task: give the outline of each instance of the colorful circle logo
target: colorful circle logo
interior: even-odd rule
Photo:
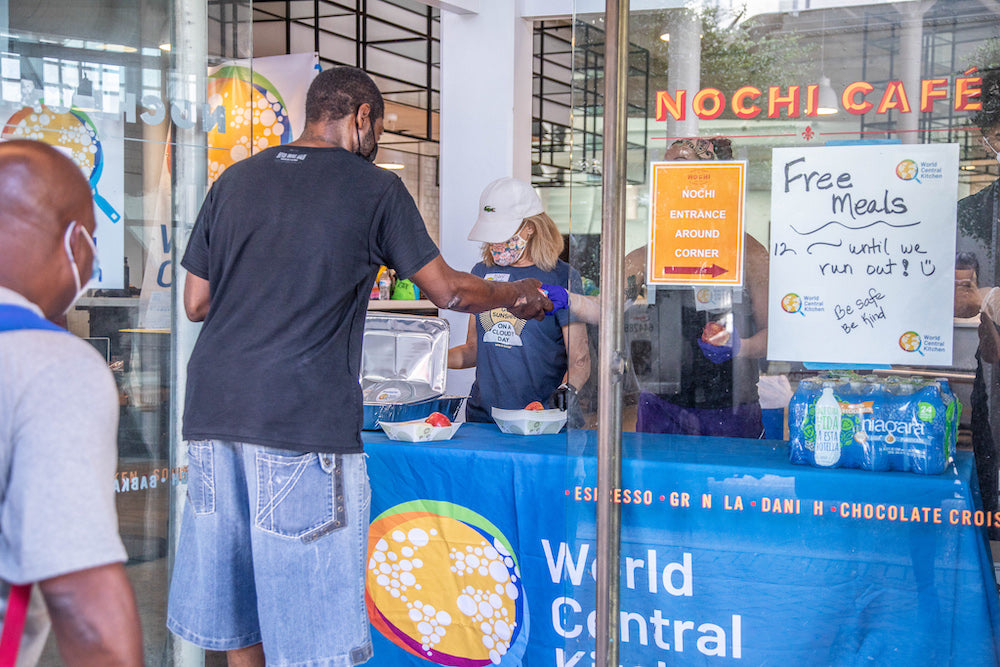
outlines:
[[[897,177],[902,180],[907,181],[916,179],[918,174],[918,167],[916,162],[911,159],[905,159],[897,164],[895,171]]]
[[[221,105],[226,109],[226,129],[222,131],[215,127],[208,133],[209,155],[209,179],[215,181],[227,167],[238,161],[267,148],[291,141],[291,126],[285,104],[275,86],[264,77],[245,67],[229,66],[222,68],[211,76],[208,85],[208,104],[213,109]]]
[[[711,302],[712,298],[712,292],[708,287],[703,287],[696,290],[696,300],[700,303],[705,304]]]
[[[122,217],[97,190],[104,168],[104,154],[96,126],[86,113],[75,108],[65,112],[57,112],[42,104],[39,108],[23,107],[10,116],[3,128],[0,138],[7,140],[14,139],[30,139],[40,141],[59,148],[81,169],[88,178],[95,202],[113,223]]]
[[[410,653],[436,664],[460,667],[482,667],[488,665],[519,664],[527,645],[528,614],[518,564],[508,539],[485,518],[464,507],[446,502],[419,500],[395,506],[375,518],[370,527],[365,597],[370,621],[390,641]]]
[[[802,302],[800,296],[794,293],[787,293],[781,300],[781,306],[784,311],[788,313],[795,313],[801,311]]]
[[[919,334],[913,331],[909,331],[902,334],[899,339],[898,343],[901,349],[907,352],[912,352],[919,351],[921,346],[921,338]]]

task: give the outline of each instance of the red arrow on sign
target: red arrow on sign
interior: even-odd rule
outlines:
[[[667,266],[663,267],[663,275],[685,274],[698,275],[708,275],[716,277],[729,271],[725,268],[714,264],[710,266]]]

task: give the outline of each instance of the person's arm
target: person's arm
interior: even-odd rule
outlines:
[[[996,301],[1000,300],[1000,288],[990,288],[982,301],[982,309],[980,313],[980,323],[978,329],[980,358],[982,362],[992,364],[1000,361],[1000,330],[993,318],[998,309]]]
[[[578,391],[582,388],[589,378],[591,369],[588,336],[585,322],[572,322],[562,327],[562,332],[566,347],[568,367],[565,380]]]
[[[569,305],[571,316],[590,324],[601,324],[600,298],[569,292]]]
[[[511,282],[501,282],[487,281],[471,274],[454,270],[439,255],[413,274],[411,279],[428,298],[438,307],[460,312],[477,313],[497,307],[505,307],[516,317],[523,319],[542,319],[547,311],[552,310],[552,303],[537,288],[542,284],[536,279],[527,279]]]
[[[71,667],[98,667],[139,666],[143,664],[143,650],[140,623],[132,588],[121,563],[115,563],[75,572],[40,581],[39,585],[51,618],[54,633],[63,663]]]
[[[477,359],[477,325],[475,319],[475,315],[470,315],[469,324],[466,343],[449,349],[448,354],[448,369],[461,369],[475,367]]]
[[[740,349],[736,356],[758,359],[766,357],[767,349],[769,263],[769,254],[767,249],[750,235],[746,233],[745,237],[746,243],[746,273],[745,278],[752,302],[752,315],[757,331],[750,337],[741,339]]]
[[[204,320],[208,312],[210,304],[210,290],[208,281],[193,274],[188,272],[185,278],[184,295],[184,305],[186,314],[189,320],[193,322],[200,322]]]
[[[635,276],[637,281],[637,285],[641,285],[645,282],[646,264],[648,249],[648,245],[644,245],[626,254],[624,260],[624,272],[626,279],[626,283],[629,276]]]

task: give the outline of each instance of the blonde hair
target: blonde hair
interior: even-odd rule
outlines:
[[[538,214],[524,218],[518,231],[524,228],[525,223],[532,223],[535,232],[528,241],[525,250],[525,254],[536,266],[545,271],[550,271],[555,268],[564,247],[564,240],[555,223],[546,213],[542,212]],[[486,266],[494,266],[493,258],[490,249],[491,243],[484,243],[482,247],[482,258]]]

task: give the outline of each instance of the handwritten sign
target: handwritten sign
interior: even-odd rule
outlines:
[[[743,210],[746,164],[742,160],[710,163],[652,162],[650,221],[646,279],[648,284],[719,285],[741,285],[743,276]]]
[[[926,144],[774,149],[772,157],[772,189],[769,308],[768,359],[777,360],[870,364],[948,365],[952,364],[953,294],[958,160],[958,144]]]

